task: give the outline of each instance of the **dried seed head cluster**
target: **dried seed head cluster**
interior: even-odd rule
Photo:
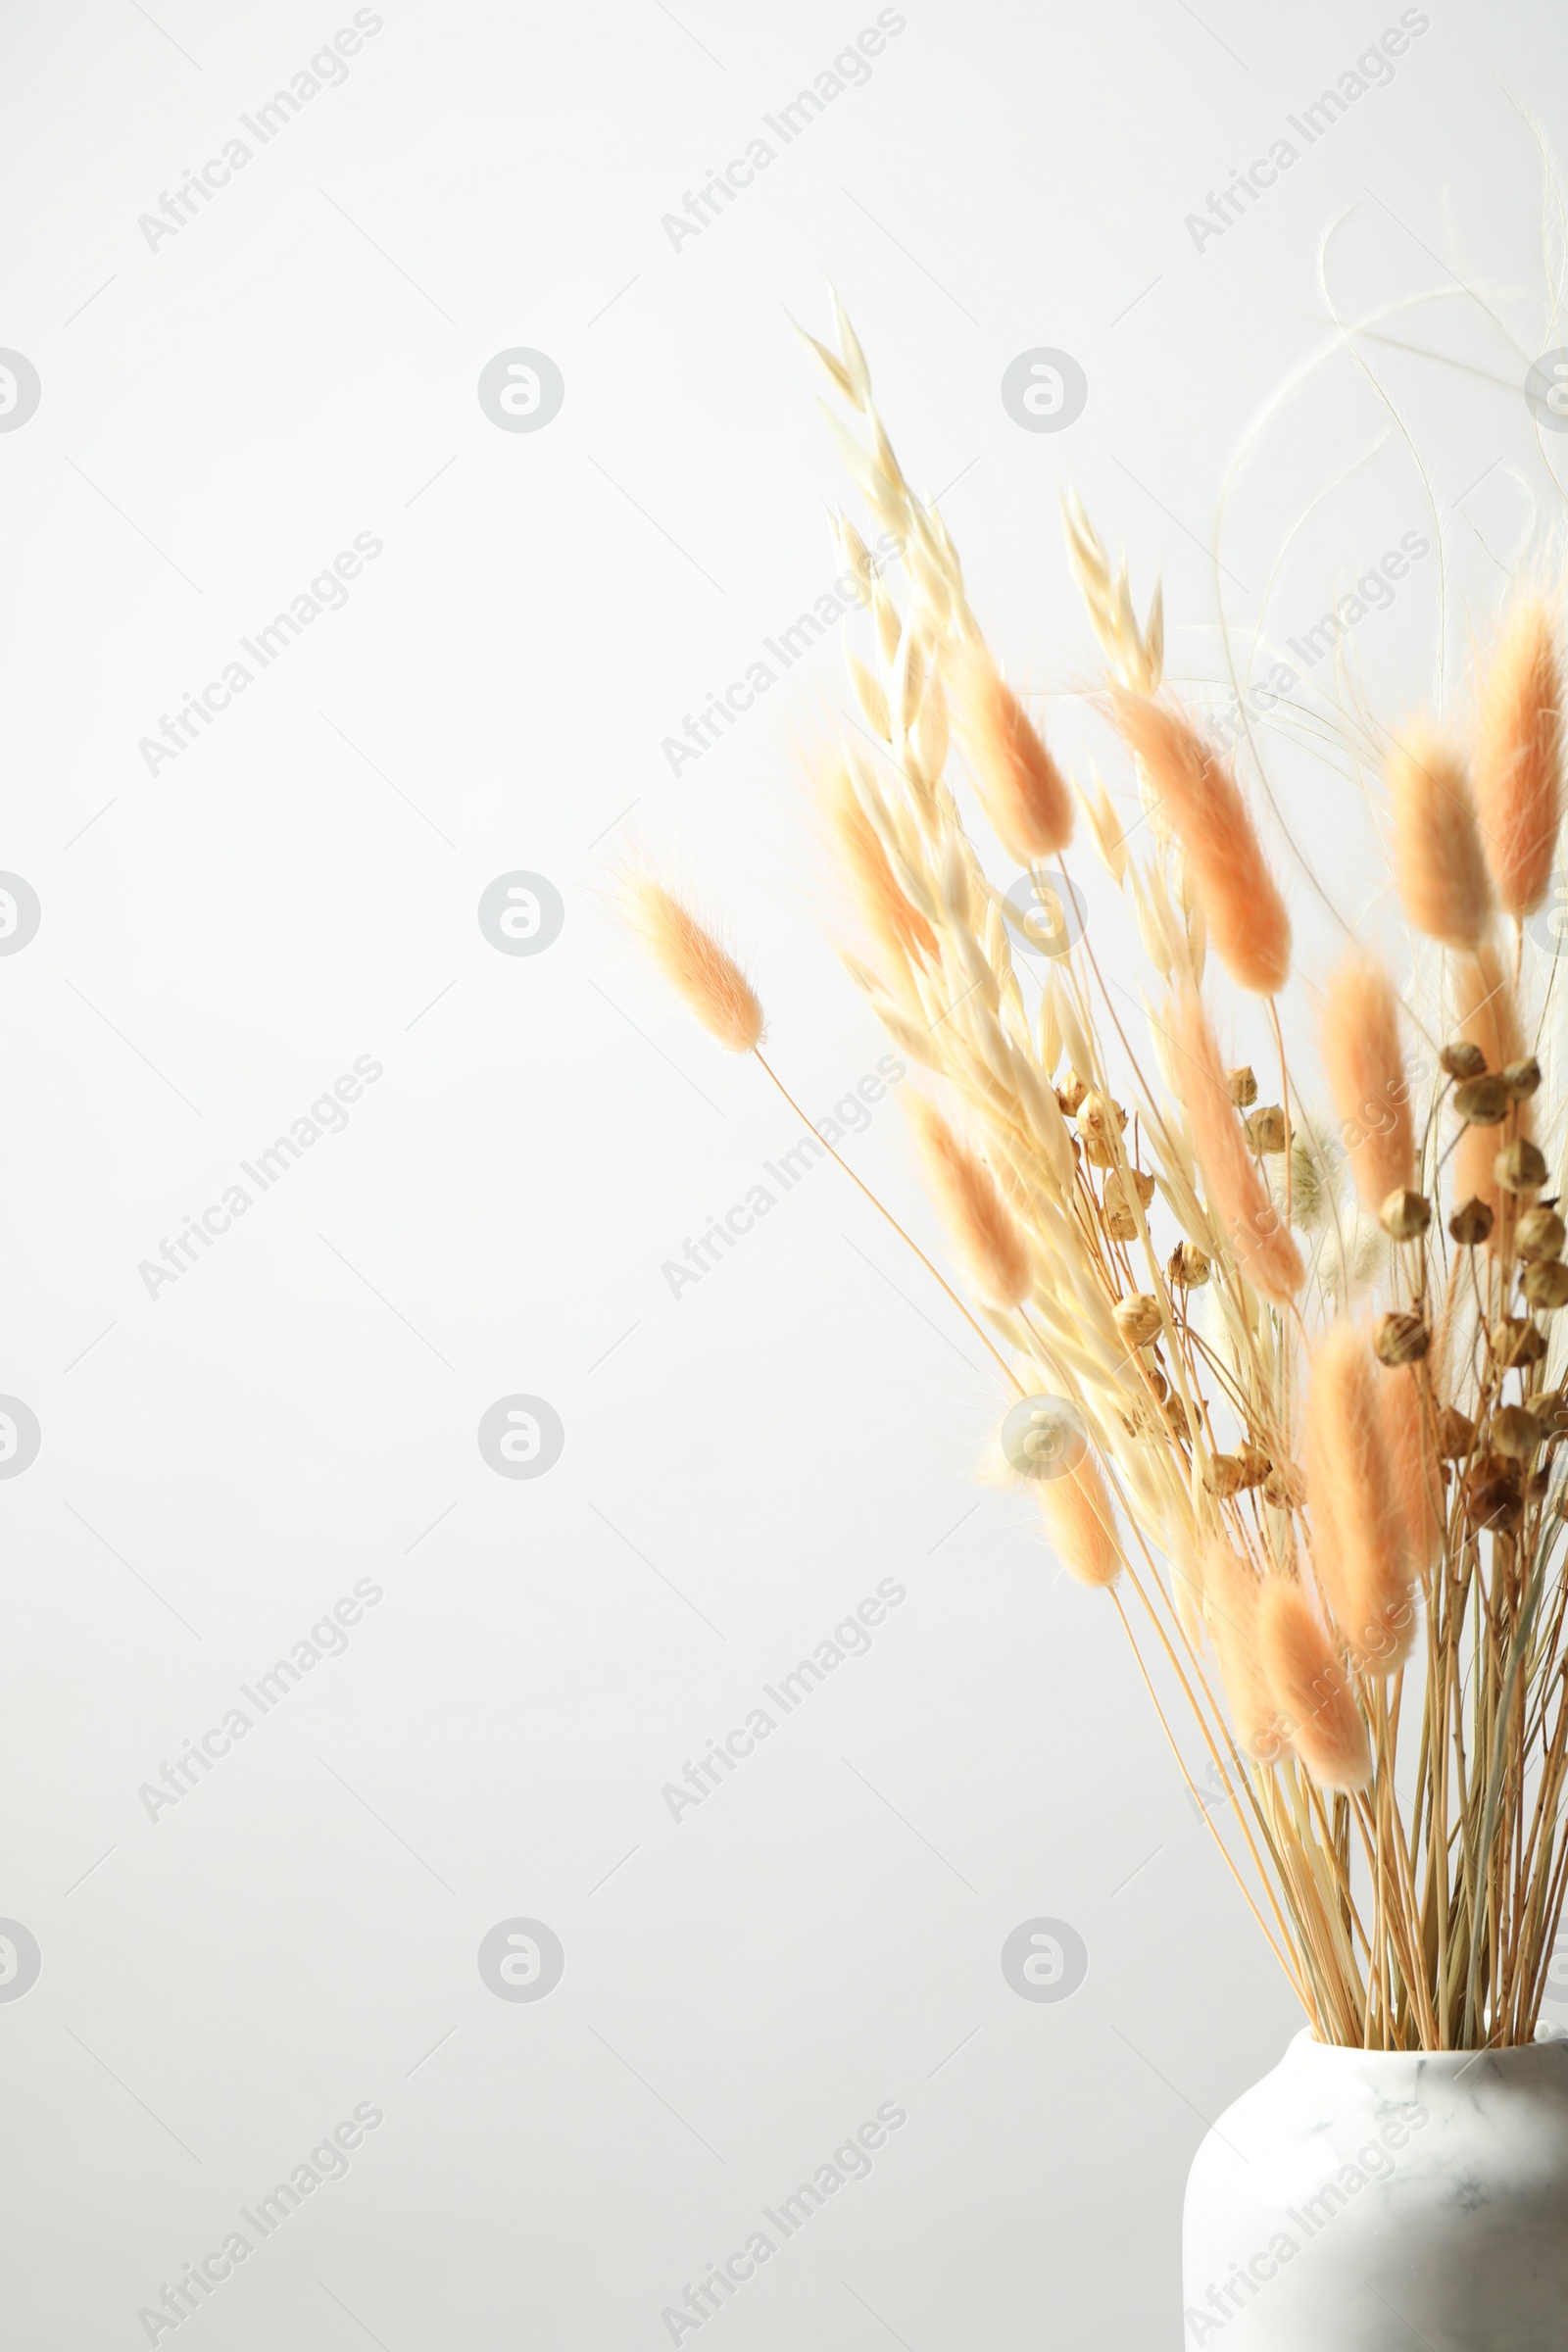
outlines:
[[[1110,706],[1150,824],[1127,825],[1103,784],[1072,785],[986,648],[946,525],[911,490],[874,408],[864,357],[840,312],[838,354],[811,345],[852,420],[835,428],[872,512],[904,546],[904,609],[844,517],[834,527],[870,622],[848,666],[864,724],[826,764],[826,800],[873,955],[851,967],[891,1036],[944,1095],[913,1109],[922,1156],[1012,1398],[1057,1400],[1088,1439],[1057,1477],[1031,1478],[1052,1544],[1080,1583],[1110,1592],[1158,1701],[1188,1704],[1197,1740],[1235,1802],[1204,1815],[1321,2039],[1370,2048],[1471,2048],[1532,2039],[1568,1881],[1568,1577],[1555,1459],[1568,1434],[1568,1227],[1559,1211],[1560,1134],[1519,926],[1546,892],[1563,813],[1559,662],[1547,607],[1522,598],[1479,676],[1473,737],[1407,726],[1387,760],[1390,847],[1416,965],[1439,976],[1419,1025],[1403,1009],[1408,978],[1357,950],[1324,977],[1294,982],[1291,920],[1244,786],[1162,684],[1163,617],[1157,590],[1143,623],[1079,503],[1066,501],[1067,554],[1105,663]],[[949,698],[963,762],[994,831],[1043,889],[1060,886],[1076,809],[1147,950],[1148,1052],[1127,1038],[1125,972],[1107,989],[1087,937],[1051,958],[1026,1004],[1003,902],[966,833],[950,774]],[[761,1010],[735,964],[662,892],[641,904],[654,951],[714,1035],[740,1049],[757,1042]],[[1265,1007],[1271,1060],[1227,1067],[1203,991],[1209,947],[1226,980]],[[1331,1116],[1288,1064],[1273,1002],[1287,987],[1311,989]]]

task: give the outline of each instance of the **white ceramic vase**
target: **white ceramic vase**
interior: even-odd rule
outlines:
[[[1276,2069],[1225,2112],[1201,2144],[1189,2177],[1184,2218],[1185,2344],[1232,2352],[1568,2352],[1568,2035],[1490,2054],[1369,2054],[1322,2045],[1302,2031]]]

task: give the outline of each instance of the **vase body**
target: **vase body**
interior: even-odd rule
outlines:
[[[1489,2053],[1366,2053],[1322,2045],[1301,2032],[1276,2069],[1226,2111],[1201,2144],[1189,2177],[1182,2233],[1186,2346],[1223,2346],[1223,2352],[1568,2352],[1568,2037]]]

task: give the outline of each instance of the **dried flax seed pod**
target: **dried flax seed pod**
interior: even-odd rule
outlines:
[[[1490,1341],[1495,1363],[1503,1370],[1521,1369],[1540,1361],[1545,1356],[1547,1345],[1545,1336],[1530,1318],[1503,1317],[1491,1326]]]
[[[1078,1104],[1077,1121],[1086,1155],[1092,1165],[1114,1169],[1118,1156],[1117,1140],[1126,1128],[1126,1114],[1120,1105],[1097,1091],[1086,1094]]]
[[[1467,1457],[1473,1451],[1476,1436],[1475,1422],[1456,1407],[1446,1405],[1437,1414],[1436,1431],[1439,1455],[1443,1460],[1458,1460]]]
[[[1494,1174],[1499,1189],[1514,1196],[1538,1191],[1547,1183],[1547,1164],[1540,1149],[1527,1138],[1517,1137],[1494,1155]]]
[[[1503,1534],[1516,1529],[1522,1517],[1523,1499],[1520,1478],[1514,1465],[1493,1455],[1487,1464],[1481,1464],[1466,1487],[1464,1497],[1466,1515],[1475,1530]]]
[[[1261,1485],[1265,1499],[1277,1509],[1298,1510],[1306,1499],[1306,1485],[1304,1473],[1294,1464],[1271,1467]]]
[[[1525,1211],[1517,1220],[1514,1235],[1515,1253],[1527,1261],[1549,1260],[1561,1257],[1568,1241],[1568,1226],[1554,1208],[1542,1204]]]
[[[1241,1484],[1243,1491],[1250,1491],[1265,1486],[1272,1471],[1271,1459],[1264,1450],[1252,1445],[1248,1445],[1243,1447],[1240,1459],[1242,1472]]]
[[[1568,1434],[1568,1395],[1559,1389],[1533,1396],[1531,1408],[1543,1422],[1549,1440],[1558,1440]]]
[[[1500,1072],[1485,1072],[1463,1080],[1455,1089],[1452,1100],[1452,1108],[1468,1124],[1480,1127],[1495,1127],[1506,1118],[1512,1098]]]
[[[1167,1282],[1176,1288],[1193,1290],[1209,1282],[1211,1272],[1210,1260],[1203,1251],[1191,1243],[1183,1242],[1175,1248],[1165,1269]]]
[[[1522,1279],[1522,1289],[1531,1305],[1541,1310],[1551,1311],[1568,1304],[1568,1264],[1557,1258],[1540,1259],[1526,1267]]]
[[[1457,1081],[1479,1077],[1486,1072],[1486,1056],[1476,1045],[1464,1040],[1456,1040],[1442,1048],[1438,1057],[1441,1066],[1446,1074]]]
[[[1424,1195],[1405,1189],[1395,1189],[1384,1201],[1378,1211],[1379,1222],[1392,1239],[1403,1242],[1419,1240],[1429,1229],[1432,1218],[1432,1203]]]
[[[1488,1434],[1494,1452],[1509,1460],[1528,1461],[1546,1435],[1544,1424],[1526,1408],[1518,1405],[1510,1405],[1498,1409],[1492,1416]]]
[[[1379,1318],[1373,1330],[1373,1346],[1380,1362],[1389,1368],[1408,1366],[1424,1358],[1431,1348],[1431,1330],[1421,1310],[1392,1310]]]
[[[1491,1204],[1472,1197],[1463,1200],[1448,1220],[1448,1230],[1451,1237],[1460,1247],[1473,1248],[1486,1242],[1494,1227],[1494,1211]]]
[[[1102,1204],[1106,1228],[1112,1238],[1124,1242],[1136,1240],[1139,1230],[1138,1218],[1122,1173],[1114,1170],[1105,1177]],[[1154,1179],[1141,1170],[1129,1169],[1127,1175],[1138,1202],[1146,1211],[1152,1202],[1154,1190]]]
[[[1250,1150],[1257,1155],[1282,1155],[1287,1152],[1290,1142],[1290,1131],[1283,1105],[1269,1105],[1250,1111],[1243,1123]]]
[[[1113,1319],[1120,1336],[1131,1349],[1146,1347],[1157,1341],[1163,1331],[1163,1317],[1160,1300],[1153,1294],[1140,1293],[1119,1300],[1113,1310]]]

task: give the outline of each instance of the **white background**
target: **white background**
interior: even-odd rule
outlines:
[[[156,251],[137,224],[353,16],[294,3],[8,6],[3,25],[4,343],[40,371],[38,413],[0,443],[4,867],[39,893],[39,934],[0,968],[5,1124],[0,1387],[39,1416],[40,1455],[0,1493],[0,1911],[38,1937],[43,1974],[0,2018],[6,2339],[32,2352],[145,2343],[139,2312],[366,2099],[385,2122],[182,2327],[213,2352],[667,2344],[662,2312],[887,2100],[907,2124],[701,2331],[719,2350],[1177,2345],[1180,2188],[1204,2122],[1273,2062],[1298,2020],[1168,1759],[1109,1607],[1060,1577],[1021,1497],[977,1483],[1000,1398],[964,1329],[847,1181],[825,1166],[678,1299],[661,1270],[801,1132],[755,1067],[725,1061],[641,969],[609,909],[615,862],[634,844],[689,880],[746,947],[786,1080],[817,1117],[887,1050],[833,958],[836,899],[802,779],[846,696],[831,636],[678,780],[660,746],[830,581],[824,509],[846,491],[786,310],[825,334],[830,276],[855,317],[910,479],[944,499],[978,612],[1064,756],[1126,794],[1056,517],[1069,479],[1146,594],[1163,574],[1175,677],[1222,678],[1216,577],[1241,643],[1298,632],[1408,530],[1433,552],[1316,685],[1395,721],[1490,624],[1505,570],[1550,547],[1557,493],[1519,385],[1553,327],[1531,108],[1561,136],[1568,25],[1546,5],[1452,5],[1242,220],[1199,250],[1184,220],[1399,17],[1394,5],[932,6],[703,233],[674,250],[661,221],[875,19],[875,9],[626,0],[591,12],[390,0],[352,65]],[[907,1592],[875,1636],[710,1800],[673,1821],[660,1790],[888,1576]],[[383,543],[349,594],[156,776],[136,747],[361,532]],[[137,1269],[363,1054],[383,1066],[349,1117],[156,1298]],[[176,1804],[150,1818],[139,1791],[364,1577],[382,1591],[350,1639]],[[1296,740],[1270,774],[1345,918],[1375,925],[1382,877],[1348,760],[1312,765]],[[1059,436],[1021,431],[998,394],[1006,363],[1040,345],[1079,359],[1090,403]],[[516,867],[551,877],[567,918],[547,954],[500,956],[475,921],[483,886]],[[1041,1914],[1076,1927],[1091,1966],[1070,2001],[1021,2001],[1000,1971],[1004,1936]],[[525,1391],[561,1413],[564,1454],[539,1481],[497,1478],[475,1445],[483,1409]],[[538,2004],[496,1999],[475,1965],[481,1936],[522,1914],[561,1936],[565,1978]],[[554,358],[566,400],[540,433],[500,432],[475,398],[480,368],[514,345]],[[936,1250],[895,1096],[848,1152]],[[1209,557],[1226,466],[1262,404],[1315,355],[1330,355],[1254,442]],[[1073,866],[1108,956],[1131,951],[1088,848]],[[1337,357],[1330,302],[1348,320],[1405,304]],[[1330,917],[1293,875],[1304,934]]]

